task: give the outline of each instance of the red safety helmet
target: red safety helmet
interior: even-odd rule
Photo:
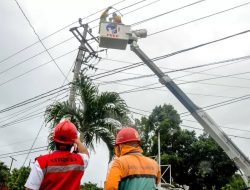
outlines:
[[[136,129],[135,129],[131,127],[125,127],[127,128],[122,128],[118,133],[116,139],[115,145],[121,144],[123,143],[136,141],[139,142],[141,141],[140,138],[139,134]]]
[[[65,120],[57,124],[57,125],[54,130],[53,139],[56,142],[64,144],[73,144],[75,140],[76,138],[77,140],[77,129],[75,125],[70,121],[69,120]]]

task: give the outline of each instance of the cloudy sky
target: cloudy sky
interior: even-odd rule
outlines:
[[[62,99],[68,98],[68,90],[60,91],[59,96],[54,92],[40,96],[42,94],[66,84],[73,79],[71,69],[77,54],[78,42],[73,36],[69,29],[79,25],[78,19],[83,17],[83,23],[88,23],[93,30],[93,35],[98,36],[98,18],[103,9],[112,5],[123,15],[123,23],[131,25],[133,29],[145,28],[148,32],[148,37],[138,41],[141,48],[150,58],[158,57],[237,34],[238,35],[222,40],[188,51],[183,52],[155,62],[164,72],[193,67],[182,71],[176,71],[169,74],[186,94],[200,107],[212,108],[207,110],[209,114],[224,131],[249,158],[250,150],[248,146],[250,139],[250,124],[249,120],[250,94],[250,69],[248,57],[235,61],[223,62],[219,64],[209,64],[250,55],[250,30],[250,3],[246,0],[167,0],[94,0],[90,1],[82,0],[18,0],[20,8],[14,0],[0,0],[0,8],[1,33],[0,40],[0,118],[1,122],[0,131],[0,160],[10,166],[10,153],[17,161],[13,163],[13,167],[19,167],[23,164],[27,165],[37,156],[47,151],[34,152],[27,157],[22,151],[29,149],[38,135],[33,151],[42,150],[47,144],[48,129],[43,126],[43,114],[45,107],[53,102],[55,98]],[[189,115],[184,112],[188,112],[166,88],[162,87],[155,76],[144,77],[153,73],[145,65],[131,69],[122,71],[115,74],[108,71],[127,66],[140,60],[128,47],[126,51],[111,49],[98,55],[104,59],[100,61],[94,59],[89,62],[98,69],[87,72],[99,86],[100,91],[112,91],[119,92],[133,112],[132,117],[138,118],[142,115],[149,115],[154,107],[165,103],[174,105],[183,118],[183,129],[193,130],[195,127],[198,134],[202,132],[202,127]],[[83,181],[91,181],[102,185],[107,171],[108,153],[106,147],[102,144],[97,144],[95,152],[91,151],[91,161]],[[93,48],[99,51],[98,44],[92,43]],[[43,45],[38,40],[37,34],[42,39]],[[33,31],[30,24],[34,27],[37,35]],[[27,18],[22,14],[21,9],[25,13]],[[108,75],[104,76],[103,72],[108,72]],[[46,53],[44,46],[48,49]],[[37,99],[30,99],[38,96]]]

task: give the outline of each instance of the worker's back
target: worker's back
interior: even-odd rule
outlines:
[[[157,181],[159,178],[160,173],[158,164],[153,160],[149,158],[144,156],[140,153],[129,153],[127,154],[122,156],[114,160],[114,165],[117,165],[119,169],[121,177],[121,180],[119,184],[119,190],[155,190]],[[112,172],[118,172],[116,171],[112,170],[114,171]]]
[[[67,189],[67,190],[71,189],[73,190],[80,189],[80,181],[83,175],[84,171],[84,162],[81,156],[78,154],[62,151],[56,151],[56,152],[42,156],[37,158],[37,160],[44,174],[44,178],[42,183],[40,189],[46,190],[61,189]]]

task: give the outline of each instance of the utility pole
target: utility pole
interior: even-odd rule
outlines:
[[[75,83],[79,77],[82,63],[87,63],[91,57],[97,57],[96,53],[93,49],[89,44],[87,38],[87,34],[89,34],[92,38],[93,39],[99,43],[97,39],[92,35],[91,30],[90,28],[89,30],[88,24],[82,24],[82,20],[80,19],[79,18],[80,27],[82,27],[83,29],[83,33],[81,34],[78,29],[79,27],[74,27],[70,29],[70,30],[80,43],[80,44],[77,57],[75,62],[75,66],[73,70],[74,73],[73,78],[72,84],[70,90],[69,101],[69,105],[73,108],[75,108],[76,105],[75,104],[76,88]]]
[[[16,159],[11,156],[10,155],[11,161],[10,170],[11,172],[12,165],[14,160],[17,161]]]
[[[160,146],[161,148],[160,143],[160,128],[158,131],[158,163],[161,170],[161,153]],[[161,176],[160,179],[159,188],[161,188]]]

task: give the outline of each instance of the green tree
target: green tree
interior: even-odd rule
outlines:
[[[223,188],[222,186],[221,190],[242,190],[246,188],[245,185],[245,184],[241,176],[237,174],[236,174],[234,175],[233,175],[228,184],[226,184]]]
[[[8,179],[10,174],[9,172],[9,168],[2,162],[0,162],[0,189],[4,188],[5,187],[6,187]]]
[[[69,118],[77,126],[79,131],[81,135],[81,140],[83,140],[90,148],[94,149],[93,143],[96,139],[96,141],[103,140],[106,144],[110,152],[110,157],[112,156],[113,150],[113,146],[116,132],[121,123],[128,122],[127,111],[127,106],[123,99],[122,100],[118,93],[112,92],[105,92],[99,93],[98,89],[88,77],[83,76],[75,83],[77,91],[77,97],[80,103],[74,109],[69,105],[68,101],[62,102],[57,102],[54,104],[47,107],[45,114],[46,122],[51,124],[50,126],[52,130],[56,124],[59,123],[62,118]],[[53,150],[53,143],[51,140],[50,146]]]
[[[8,181],[8,187],[12,190],[25,190],[25,187],[24,186],[26,182],[29,175],[31,169],[29,168],[31,167],[21,167],[20,169],[16,169],[16,168],[12,170],[11,175]]]
[[[98,187],[97,184],[89,182],[87,183],[83,183],[85,184],[81,185],[81,190],[103,190],[103,188]]]
[[[206,187],[207,189],[211,189],[213,185],[217,190],[221,189],[224,185],[228,183],[230,179],[235,173],[237,169],[233,161],[229,159],[222,149],[208,134],[204,134],[199,137],[198,141],[193,144],[193,150],[191,155],[192,161],[192,166],[191,179],[195,179],[189,184],[194,190],[201,187]]]
[[[212,138],[208,135],[204,134],[197,138],[194,131],[182,130],[179,126],[181,122],[179,115],[173,106],[164,104],[163,106],[156,106],[151,115],[147,118],[143,118],[137,122],[140,131],[142,135],[143,146],[144,146],[148,155],[158,155],[158,132],[160,132],[161,146],[160,145],[161,153],[161,162],[163,165],[170,164],[172,169],[172,179],[178,184],[190,186],[190,190],[205,189],[214,189],[218,190],[229,182],[230,177],[234,174],[237,169],[234,164]],[[168,173],[165,173],[163,177],[165,180],[169,179]]]

